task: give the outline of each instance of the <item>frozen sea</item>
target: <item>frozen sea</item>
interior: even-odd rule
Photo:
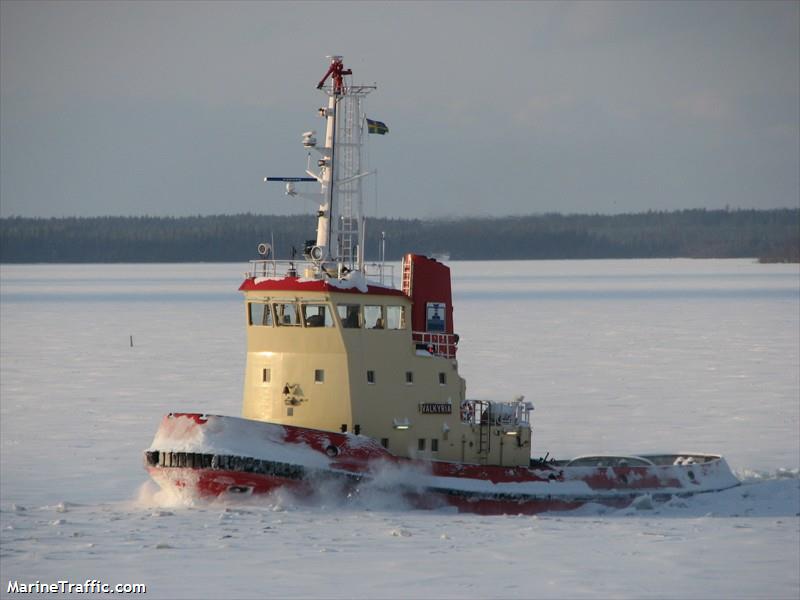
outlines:
[[[239,415],[244,363],[244,309],[237,289],[246,264],[142,265],[2,265],[0,273],[0,596],[9,598],[8,583],[100,580],[107,584],[146,583],[148,598],[749,598],[798,600],[800,587],[800,270],[797,265],[761,265],[752,260],[628,260],[618,261],[451,262],[460,370],[467,380],[469,396],[503,400],[522,394],[535,404],[533,454],[565,458],[586,453],[682,451],[722,452],[744,483],[729,491],[616,511],[590,505],[574,513],[488,517],[444,511],[413,511],[386,495],[312,505],[281,495],[245,504],[177,505],[154,492],[141,461],[163,413],[180,410]]]

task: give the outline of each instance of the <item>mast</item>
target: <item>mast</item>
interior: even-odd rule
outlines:
[[[373,173],[362,171],[362,145],[365,132],[363,106],[363,99],[377,86],[355,85],[349,80],[353,70],[344,67],[342,56],[332,55],[328,69],[316,87],[328,96],[327,106],[319,109],[318,113],[326,122],[324,146],[317,146],[316,130],[304,132],[302,142],[304,147],[318,153],[317,170],[312,170],[310,158],[306,173],[310,177],[267,177],[266,181],[286,181],[286,195],[310,199],[319,203],[316,239],[313,246],[306,248],[306,256],[314,265],[315,275],[320,278],[327,276],[341,278],[353,271],[364,272],[364,241],[365,225],[363,217],[362,178]],[[293,184],[297,181],[317,181],[321,186],[318,194],[297,193]]]
[[[326,119],[325,148],[319,150],[323,158],[319,161],[322,195],[326,201],[320,208],[318,215],[317,244],[322,250],[323,261],[335,262],[338,277],[347,271],[363,271],[363,204],[361,179],[370,173],[362,172],[362,148],[364,131],[363,100],[376,86],[354,85],[344,77],[352,75],[352,70],[344,67],[341,55],[327,57],[331,60],[330,67],[316,87],[328,95],[328,109],[319,109]],[[323,264],[324,271],[330,272],[329,268]],[[332,82],[326,86],[329,76]]]

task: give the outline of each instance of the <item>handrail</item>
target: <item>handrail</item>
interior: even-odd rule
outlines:
[[[469,399],[461,402],[461,418],[462,422],[474,425],[485,425],[513,427],[530,424],[530,412],[534,409],[529,402],[516,401],[512,402],[498,402],[485,400]]]
[[[250,260],[250,271],[246,272],[246,277],[251,278],[260,278],[286,276],[293,272],[295,277],[299,273],[304,273],[307,268],[313,267],[313,262],[302,260],[283,260],[261,259],[259,260]]]
[[[271,278],[293,276],[291,277],[305,276],[308,271],[316,269],[316,264],[311,261],[302,259],[298,260],[276,259],[249,260],[250,270],[244,274],[248,278]],[[366,263],[364,267],[364,275],[367,281],[390,287],[394,287],[394,265],[383,263]]]
[[[456,358],[458,338],[457,334],[450,334],[436,333],[416,331],[412,331],[412,339],[417,349],[427,352],[434,356],[449,358]]]

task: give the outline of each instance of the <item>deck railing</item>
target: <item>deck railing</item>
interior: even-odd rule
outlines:
[[[414,331],[412,331],[412,338],[417,350],[425,351],[432,355],[448,358],[455,358],[457,349],[458,336],[454,334],[448,334]]]
[[[245,275],[246,277],[263,278],[294,276],[303,277],[312,272],[315,266],[313,262],[305,260],[282,260],[263,259],[249,261],[250,269]],[[364,274],[368,282],[376,283],[385,286],[394,287],[394,265],[385,263],[365,263],[364,268]],[[336,273],[331,273],[331,276],[336,276]]]
[[[533,409],[533,405],[529,402],[518,401],[510,402],[500,402],[484,400],[471,400],[461,402],[461,418],[462,422],[474,425],[484,425],[499,426],[507,428],[512,428],[521,425],[530,426],[530,413]]]
[[[314,267],[312,262],[303,260],[250,260],[250,271],[246,273],[247,277],[263,278],[272,277],[281,277],[289,275],[298,276],[303,276],[307,269]]]
[[[394,265],[383,262],[379,263],[365,263],[364,267],[367,280],[378,283],[384,286],[394,287]]]

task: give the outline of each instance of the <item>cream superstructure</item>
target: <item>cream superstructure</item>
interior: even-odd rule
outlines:
[[[439,356],[417,347],[409,327],[410,301],[408,296],[314,291],[245,291],[248,348],[243,408],[245,418],[333,431],[348,431],[373,437],[396,455],[444,460],[504,465],[528,465],[530,456],[530,431],[525,403],[491,403],[465,399],[465,380],[459,376],[456,359]],[[402,315],[396,323],[383,316],[383,328],[376,328],[369,316],[392,312]],[[339,312],[358,311],[358,327],[349,327]],[[322,325],[308,325],[312,316],[321,317]]]

